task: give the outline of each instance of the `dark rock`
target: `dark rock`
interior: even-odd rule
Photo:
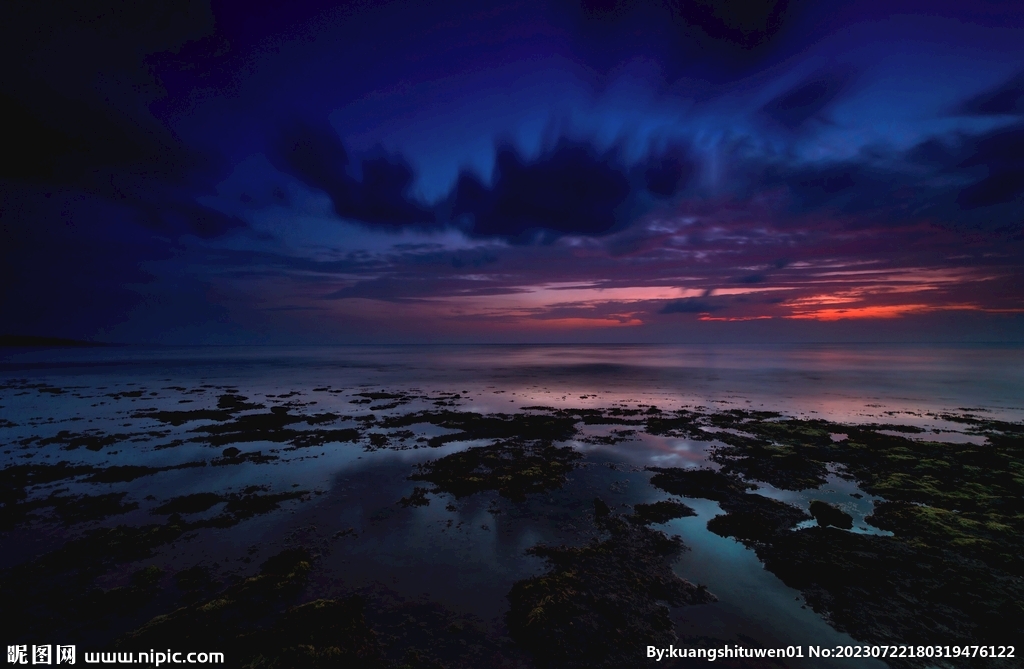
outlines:
[[[598,522],[610,535],[607,539],[580,547],[534,547],[527,552],[547,560],[550,569],[544,575],[515,583],[508,596],[511,607],[506,619],[511,635],[522,647],[532,653],[540,667],[646,667],[648,662],[637,650],[637,639],[644,639],[643,643],[665,647],[677,641],[668,611],[662,602],[675,606],[713,602],[717,599],[702,586],[696,586],[677,577],[670,566],[684,548],[679,540],[643,526],[625,522],[620,517],[608,516]]]
[[[708,499],[721,502],[754,488],[752,484],[744,483],[734,476],[730,476],[710,469],[697,469],[657,468],[651,467],[647,470],[657,472],[651,479],[651,484],[671,494],[687,497]]]
[[[487,490],[495,490],[501,495],[513,500],[524,500],[526,494],[544,492],[559,488],[564,484],[566,476],[582,456],[570,447],[556,447],[548,443],[503,441],[490,446],[470,448],[421,465],[409,479],[429,482],[435,485],[435,492],[448,492],[459,498]]]
[[[842,529],[852,529],[853,525],[853,519],[850,515],[838,508],[825,502],[817,500],[810,501],[810,512],[817,522],[819,526],[824,527],[833,526]]]
[[[653,524],[664,523],[676,518],[688,517],[697,515],[695,511],[687,505],[673,500],[665,500],[648,504],[643,503],[635,505],[631,520],[640,524]]]

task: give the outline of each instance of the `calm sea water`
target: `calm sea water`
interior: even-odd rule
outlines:
[[[170,378],[185,382],[247,383],[260,388],[294,385],[421,387],[448,390],[467,384],[478,390],[492,386],[525,396],[526,401],[544,400],[556,405],[564,394],[568,405],[581,406],[580,394],[598,394],[588,404],[643,397],[673,404],[699,402],[723,403],[746,401],[798,413],[816,411],[854,418],[861,407],[884,403],[889,410],[907,406],[916,410],[981,406],[1007,415],[1024,413],[1024,346],[990,345],[919,345],[815,344],[807,345],[583,345],[315,347],[126,347],[34,350],[0,349],[0,374],[9,377],[41,378],[53,383],[151,383]]]
[[[0,416],[14,425],[0,429],[3,465],[60,461],[104,465],[140,464],[161,466],[211,457],[211,447],[197,443],[160,447],[190,435],[197,422],[171,428],[138,414],[143,410],[212,408],[222,392],[234,392],[265,405],[284,404],[305,413],[329,411],[346,416],[336,426],[345,427],[370,409],[354,402],[365,391],[407,391],[423,396],[458,392],[457,410],[509,413],[527,406],[594,408],[653,405],[665,410],[686,407],[767,409],[798,417],[818,417],[837,421],[912,424],[930,431],[925,436],[949,441],[979,439],[937,416],[946,411],[970,411],[1005,420],[1024,421],[1024,348],[1001,346],[825,345],[755,346],[620,346],[228,347],[126,347],[0,351]],[[175,571],[199,563],[217,564],[225,576],[251,574],[261,558],[301,541],[324,547],[308,597],[323,597],[376,582],[409,596],[425,595],[500,628],[508,590],[515,581],[542,573],[543,564],[523,551],[538,542],[571,543],[580,501],[600,496],[616,507],[666,498],[648,484],[644,466],[701,466],[711,443],[639,434],[611,445],[572,441],[587,457],[564,489],[515,506],[484,494],[456,502],[442,495],[426,507],[402,509],[395,503],[415,485],[406,479],[416,464],[480,443],[458,442],[441,448],[365,451],[362,444],[336,444],[302,450],[271,463],[167,471],[122,485],[69,484],[73,492],[126,491],[141,507],[104,523],[153,523],[150,508],[161,500],[194,492],[238,490],[257,483],[273,490],[305,489],[318,491],[310,500],[167,549],[150,562]],[[698,516],[669,522],[660,528],[677,535],[691,548],[675,566],[680,576],[706,585],[721,598],[717,604],[682,609],[677,616],[683,633],[727,639],[742,634],[766,646],[853,643],[803,606],[801,596],[764,570],[754,554],[736,542],[707,532],[706,520],[722,512],[715,502],[693,500]],[[159,428],[166,433],[157,438],[139,439],[98,451],[15,447],[21,439],[56,436],[61,430],[138,434]],[[871,512],[872,498],[854,499],[855,485],[835,477],[819,490],[794,493],[763,487],[761,492],[805,507],[813,497],[841,504],[855,517],[855,531],[874,532],[862,519]],[[15,564],[59,545],[63,535],[54,529],[0,534],[1,566]],[[378,416],[434,408],[426,399],[375,412]],[[610,426],[588,426],[580,437],[608,435]],[[245,443],[243,449],[273,452],[278,443]],[[60,393],[25,390],[34,383],[64,390]],[[440,429],[421,425],[416,436],[433,436]]]

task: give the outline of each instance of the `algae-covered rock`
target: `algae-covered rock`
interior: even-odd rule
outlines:
[[[565,483],[566,476],[582,456],[570,447],[558,447],[545,443],[503,441],[489,446],[470,448],[421,465],[409,479],[429,482],[435,485],[435,492],[448,492],[460,498],[487,490],[496,490],[500,495],[516,501],[524,500],[526,494],[543,492],[559,488]]]
[[[1013,555],[998,559],[1001,539],[1009,542],[1009,534],[993,523],[987,526],[964,515],[916,504],[881,502],[868,522],[897,532],[893,537],[850,533],[831,526],[852,526],[852,519],[844,511],[817,500],[810,505],[821,526],[795,530],[795,525],[809,517],[793,506],[748,491],[750,485],[729,474],[707,470],[659,469],[651,483],[673,493],[716,500],[726,513],[709,520],[708,529],[720,535],[734,537],[753,549],[767,568],[789,586],[801,590],[809,605],[838,629],[861,641],[888,645],[910,637],[932,645],[946,644],[945,638],[970,639],[972,643],[1006,645],[999,640],[1018,636],[1024,626],[1024,580],[1005,569],[1012,565]],[[927,661],[897,658],[889,663],[898,667],[925,667]],[[957,541],[940,543],[941,538],[960,535]]]
[[[356,667],[363,669],[383,668],[391,665],[385,663],[378,637],[367,623],[364,613],[364,602],[359,596],[351,596],[340,600],[320,599],[290,609],[284,612],[270,629],[247,635],[241,638],[241,657],[245,658],[239,666],[249,669],[288,669],[302,667],[313,669]]]
[[[687,497],[708,499],[721,502],[755,487],[734,477],[709,469],[684,469],[651,467],[647,469],[656,473],[651,479],[652,485],[671,494]]]
[[[429,438],[428,444],[432,447],[438,447],[451,442],[487,439],[507,440],[519,443],[532,442],[550,443],[570,439],[576,432],[576,417],[572,415],[502,414],[482,415],[475,412],[441,411],[426,411],[382,419],[381,426],[385,428],[404,427],[421,423],[428,423],[458,432]]]
[[[299,594],[304,586],[311,567],[311,556],[305,549],[289,549],[275,555],[264,562],[259,573],[225,590],[210,600],[183,607],[165,615],[157,616],[137,630],[119,641],[118,646],[124,649],[146,649],[174,643],[189,643],[196,647],[231,649],[237,651],[235,645],[240,634],[261,619]]]
[[[688,517],[697,515],[695,511],[687,505],[673,500],[665,500],[653,503],[642,503],[634,505],[634,512],[629,520],[641,524],[655,524],[664,523],[676,518]]]
[[[666,604],[674,606],[708,603],[717,599],[702,586],[696,586],[676,576],[670,565],[684,548],[680,540],[614,516],[599,518],[599,524],[609,535],[606,539],[579,547],[536,546],[527,552],[545,559],[550,569],[543,575],[516,583],[508,595],[511,607],[506,619],[513,638],[534,656],[540,667],[623,667],[646,666],[647,661],[638,651],[637,642],[665,647],[677,640]]]

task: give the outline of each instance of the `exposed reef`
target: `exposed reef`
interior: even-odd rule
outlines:
[[[671,607],[712,603],[715,596],[672,572],[684,545],[664,532],[698,530],[695,520],[663,525],[697,513],[682,498],[712,500],[723,511],[707,522],[708,531],[740,541],[830,624],[866,644],[1006,644],[1024,633],[1024,425],[985,418],[981,409],[931,415],[979,443],[940,443],[941,432],[883,422],[855,425],[748,410],[664,409],[647,404],[597,410],[534,406],[492,415],[459,410],[463,393],[314,388],[332,409],[313,413],[298,390],[245,397],[236,386],[166,386],[183,400],[131,384],[96,389],[93,399],[112,408],[107,420],[74,430],[61,423],[84,419],[26,413],[3,423],[9,465],[0,471],[0,529],[15,547],[28,536],[39,545],[0,573],[0,598],[26,604],[7,631],[18,638],[63,638],[128,649],[189,646],[223,649],[239,667],[501,667],[648,666],[640,646],[678,644]],[[456,533],[483,532],[502,549],[520,556],[523,527],[547,537],[527,551],[546,565],[546,573],[498,589],[508,594],[507,630],[491,631],[430,601],[403,599],[381,586],[346,589],[317,569],[335,549],[341,564],[413,525],[445,550]],[[622,441],[701,441],[703,469],[652,468],[649,489],[641,469],[583,456],[608,445],[601,457],[623,450]],[[362,482],[334,480],[323,505],[302,482],[316,479],[323,454],[355,470]],[[78,401],[82,389],[17,380],[2,386],[35,402]],[[248,519],[277,513],[257,525],[287,550],[251,567],[260,546],[244,544]],[[290,513],[340,520],[310,539]],[[221,542],[231,545],[218,554],[218,563],[202,551]],[[196,399],[196,410],[145,408],[152,401],[174,409]],[[610,489],[619,494],[611,504],[598,497]],[[924,666],[896,658],[892,666]],[[392,411],[415,401],[416,411]],[[685,644],[718,643],[693,637]]]
[[[116,641],[117,650],[143,650],[177,644],[220,649],[234,666],[250,669],[309,667],[316,669],[355,667],[367,669],[473,669],[486,666],[524,667],[520,652],[486,633],[477,621],[453,613],[433,603],[401,599],[378,587],[298,603],[316,558],[306,548],[284,550],[263,563],[258,573],[206,599],[157,617]]]
[[[759,420],[733,413],[735,426],[761,439],[770,439],[776,449],[790,449],[807,462],[798,469],[834,467],[845,477],[856,481],[863,490],[887,501],[879,506],[873,522],[919,545],[936,549],[951,547],[970,559],[976,559],[1024,577],[1024,429],[1020,425],[971,417],[962,418],[975,432],[988,438],[985,444],[933,442],[884,433],[860,426],[836,424],[818,420]],[[801,489],[799,478],[790,481],[785,475],[760,479],[759,472],[778,470],[778,464],[763,464],[776,459],[775,453],[752,443],[716,451],[711,458],[722,465],[724,471],[767,482],[784,489]],[[837,442],[830,438],[833,433],[844,433],[847,439]]]
[[[409,479],[434,483],[433,493],[446,492],[458,497],[464,497],[488,490],[494,490],[504,497],[521,502],[527,494],[542,492],[562,487],[568,473],[583,456],[569,446],[555,446],[552,442],[570,438],[577,432],[573,418],[527,414],[483,416],[475,413],[448,411],[419,412],[403,416],[382,419],[379,424],[386,428],[404,427],[425,423],[459,431],[430,438],[428,443],[432,448],[459,441],[496,440],[490,445],[469,448],[420,465]]]
[[[650,483],[672,494],[710,499],[718,502],[726,514],[714,517],[708,523],[708,529],[722,536],[732,536],[753,543],[764,541],[793,528],[801,521],[810,518],[805,513],[790,505],[750,492],[752,486],[730,475],[713,470],[671,469],[652,468],[656,473]]]
[[[228,393],[219,396],[217,409],[200,409],[184,411],[146,410],[136,412],[133,417],[151,419],[174,426],[180,426],[192,422],[204,421],[210,423],[190,429],[196,435],[187,441],[204,443],[216,447],[224,447],[229,445],[263,441],[288,444],[291,449],[306,448],[333,443],[356,442],[363,436],[356,428],[312,429],[295,429],[301,424],[316,426],[333,423],[347,418],[330,412],[309,415],[293,414],[289,406],[273,406],[267,411],[252,413],[266,408],[263,404],[249,402],[247,397]]]
[[[801,590],[810,606],[838,628],[867,643],[892,644],[910,637],[926,644],[945,644],[950,639],[962,639],[961,643],[1006,645],[1008,638],[1019,638],[1024,617],[1024,581],[1018,575],[982,560],[973,543],[931,545],[920,539],[922,532],[908,529],[908,518],[899,516],[911,505],[880,504],[881,518],[868,519],[878,525],[893,529],[895,537],[857,534],[825,525],[846,526],[850,517],[842,511],[819,502],[811,507],[822,526],[795,530],[796,525],[809,517],[797,508],[749,491],[749,485],[730,473],[702,470],[656,469],[651,483],[671,493],[716,500],[727,513],[708,522],[708,529],[723,536],[734,537],[753,549],[766,566],[789,586]],[[924,666],[923,661],[891,660],[892,666]],[[931,530],[942,535],[945,528]]]
[[[503,414],[483,415],[476,413],[445,410],[441,411],[426,411],[381,419],[380,426],[386,428],[406,427],[424,423],[456,431],[452,434],[440,435],[429,439],[428,446],[437,447],[453,442],[492,439],[510,440],[520,443],[537,441],[547,443],[566,440],[575,435],[577,419],[571,415]]]
[[[504,497],[517,501],[523,500],[527,494],[543,492],[562,487],[568,473],[582,456],[571,447],[558,447],[545,443],[503,441],[492,445],[470,448],[421,465],[409,478],[434,484],[433,492],[446,492],[458,497],[464,497],[488,490],[494,490]]]
[[[508,596],[511,605],[506,620],[513,638],[532,654],[540,667],[641,667],[649,662],[638,650],[637,642],[663,647],[678,643],[666,604],[673,606],[710,603],[717,600],[705,587],[695,585],[678,577],[670,567],[684,547],[680,540],[610,513],[597,504],[596,525],[608,536],[583,546],[534,546],[527,553],[546,559],[548,570],[544,575],[515,583]]]
[[[853,526],[853,518],[849,514],[838,508],[825,502],[818,500],[812,500],[809,506],[809,510],[819,526],[823,527],[832,526],[842,529],[850,530]]]
[[[121,525],[94,529],[31,561],[0,571],[0,594],[12,601],[31,602],[9,626],[10,633],[16,635],[37,635],[52,629],[61,629],[73,637],[82,639],[89,629],[110,622],[110,618],[131,613],[113,606],[99,610],[94,608],[97,597],[103,597],[104,590],[96,585],[97,580],[126,564],[149,558],[159,549],[192,532],[227,528],[258,515],[269,513],[279,508],[283,502],[308,496],[308,491],[296,490],[280,493],[268,493],[263,487],[251,486],[238,493],[223,495],[200,494],[175,498],[154,509],[154,513],[170,515],[166,523],[137,526]],[[114,493],[90,504],[100,506],[100,513],[121,512],[121,500],[125,493]],[[210,518],[190,522],[182,519],[181,514],[197,513],[224,501],[225,505],[220,513]],[[90,505],[69,513],[98,513]]]
[[[309,552],[303,549],[290,549],[277,554],[264,562],[259,573],[225,590],[208,602],[193,604],[154,618],[148,623],[119,641],[118,646],[123,648],[146,649],[173,640],[196,647],[222,648],[226,642],[233,641],[239,627],[253,624],[299,594],[306,582],[311,560]]]
[[[666,500],[653,503],[642,503],[634,505],[634,512],[629,520],[643,525],[664,523],[677,518],[695,516],[696,512],[690,507],[680,502],[672,500]]]

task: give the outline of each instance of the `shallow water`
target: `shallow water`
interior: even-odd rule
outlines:
[[[3,465],[67,461],[73,464],[167,466],[214,459],[222,448],[186,441],[209,420],[172,425],[140,414],[216,408],[219,395],[230,393],[300,414],[337,413],[331,428],[359,427],[361,416],[385,417],[444,406],[461,411],[510,413],[534,405],[562,408],[758,409],[843,422],[911,425],[927,431],[917,437],[950,441],[978,439],[940,415],[947,411],[1015,421],[1024,420],[1024,348],[976,346],[815,346],[534,346],[281,348],[275,347],[109,348],[0,351],[0,410]],[[251,574],[260,561],[291,544],[319,545],[321,558],[307,594],[312,599],[379,582],[405,596],[426,595],[452,609],[477,616],[500,633],[512,583],[542,573],[544,563],[523,553],[531,545],[581,542],[580,501],[601,497],[614,509],[669,497],[649,485],[644,466],[702,467],[714,442],[655,436],[629,425],[585,425],[569,444],[585,454],[584,466],[573,472],[564,488],[514,504],[488,492],[457,500],[437,494],[429,506],[404,508],[395,503],[415,487],[407,478],[417,464],[481,443],[461,441],[430,449],[415,439],[443,434],[444,429],[420,423],[382,450],[367,450],[364,441],[289,450],[272,441],[237,443],[241,451],[277,456],[277,460],[170,470],[117,484],[63,481],[33,490],[38,498],[64,487],[72,494],[123,492],[140,507],[98,522],[102,525],[153,523],[152,508],[171,497],[210,491],[224,493],[260,484],[271,491],[309,490],[309,499],[284,502],[279,510],[169,546],[147,562],[175,571],[198,563],[216,564],[221,579]],[[740,634],[767,648],[811,643],[830,646],[855,643],[803,605],[801,595],[764,570],[754,553],[736,541],[709,533],[705,522],[722,511],[714,501],[686,500],[700,514],[655,527],[680,536],[689,548],[674,567],[679,576],[705,585],[720,598],[716,604],[685,607],[674,613],[682,633],[732,640]],[[762,485],[757,492],[806,509],[811,498],[833,502],[854,516],[854,532],[883,533],[865,523],[874,499],[835,474],[819,491],[789,492]],[[44,525],[0,534],[1,566],[8,567],[50,550],[75,529]],[[62,432],[120,435],[113,446],[68,449],[67,439],[44,443]],[[366,391],[406,392],[418,397],[395,407],[357,395]],[[833,666],[882,666],[868,661],[841,660]],[[220,504],[192,518],[215,516]],[[128,619],[112,636],[140,622]]]

